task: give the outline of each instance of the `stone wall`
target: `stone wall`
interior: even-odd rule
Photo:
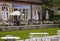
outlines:
[[[38,25],[30,25],[18,26],[0,26],[0,31],[9,31],[20,30],[24,30],[35,29],[39,29],[44,28],[42,29],[47,28],[54,28],[59,27],[59,24],[42,24]]]

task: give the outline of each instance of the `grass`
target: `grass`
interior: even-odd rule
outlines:
[[[0,30],[0,37],[2,37],[6,35],[11,35],[20,37],[22,39],[27,38],[25,39],[29,38],[29,36],[30,34],[28,33],[33,32],[46,32],[50,34],[48,35],[56,35],[57,34],[57,30],[60,30],[60,28],[40,28],[42,29],[38,29],[28,30],[24,30],[12,31],[3,31],[1,32]],[[1,41],[1,38],[0,40]]]

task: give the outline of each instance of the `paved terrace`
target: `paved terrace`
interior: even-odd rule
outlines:
[[[57,37],[57,35],[53,36],[49,36],[45,37],[33,38],[31,39],[33,40],[29,39],[21,40],[16,40],[19,41],[60,41],[60,37]]]

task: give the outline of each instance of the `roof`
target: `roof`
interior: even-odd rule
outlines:
[[[15,1],[19,1],[30,2],[39,3],[43,3],[42,0],[13,0]]]
[[[2,0],[5,1],[10,1],[21,2],[25,2],[36,3],[43,3],[42,0]]]

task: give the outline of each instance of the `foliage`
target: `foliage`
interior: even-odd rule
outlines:
[[[54,14],[54,19],[59,20],[60,20],[60,15],[56,14]]]
[[[60,6],[60,0],[41,0],[43,1],[45,6],[48,7],[52,7],[55,3],[56,6]]]
[[[60,10],[60,6],[56,9]]]
[[[60,0],[54,0],[54,2],[53,0],[54,4],[57,4],[55,5],[60,6]]]
[[[60,24],[60,15],[58,14],[54,14],[54,23],[56,24]]]
[[[60,20],[56,20],[55,19],[54,24],[60,24]]]
[[[45,5],[49,7],[53,5],[53,0],[41,0],[43,1]]]

